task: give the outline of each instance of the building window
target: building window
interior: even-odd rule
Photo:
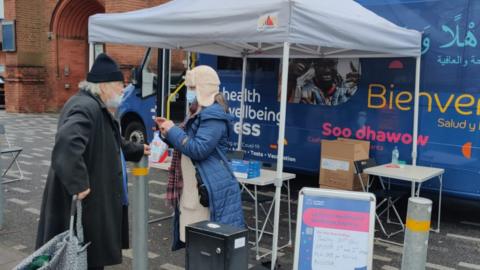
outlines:
[[[1,26],[2,24],[2,51],[7,52],[12,52],[16,51],[15,22],[13,21],[2,21]]]

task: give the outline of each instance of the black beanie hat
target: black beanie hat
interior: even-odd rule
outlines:
[[[92,67],[90,71],[87,75],[87,81],[94,83],[106,82],[123,81],[124,80],[123,75],[118,66],[114,60],[104,53],[100,53],[94,62]]]

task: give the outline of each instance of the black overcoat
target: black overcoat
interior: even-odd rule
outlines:
[[[44,192],[38,229],[36,244],[37,248],[45,243],[56,235],[68,229],[72,194],[76,194],[90,188],[91,192],[83,201],[83,224],[86,242],[92,242],[88,249],[88,261],[89,267],[93,267],[117,264],[121,263],[122,259],[121,248],[128,248],[128,212],[127,207],[122,205],[123,188],[122,183],[122,168],[120,154],[122,148],[126,161],[139,161],[144,153],[143,145],[131,143],[122,139],[120,133],[118,123],[99,98],[84,90],[80,90],[77,94],[70,98],[65,105],[59,117],[58,128],[52,153],[51,164]]]

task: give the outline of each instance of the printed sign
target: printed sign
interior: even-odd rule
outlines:
[[[325,158],[324,157],[321,161],[321,168],[330,170],[334,170],[334,171],[338,170],[349,171],[349,162],[347,161],[336,160]]]
[[[363,270],[372,269],[373,240],[375,207],[376,203],[373,195],[368,193],[305,188],[300,191],[298,211],[294,264],[294,270],[335,270],[339,269],[350,270]]]

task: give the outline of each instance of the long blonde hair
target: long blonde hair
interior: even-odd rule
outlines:
[[[223,94],[221,93],[217,93],[214,98],[215,102],[216,102],[220,105],[222,106],[226,113],[227,111],[228,113],[228,103]]]

